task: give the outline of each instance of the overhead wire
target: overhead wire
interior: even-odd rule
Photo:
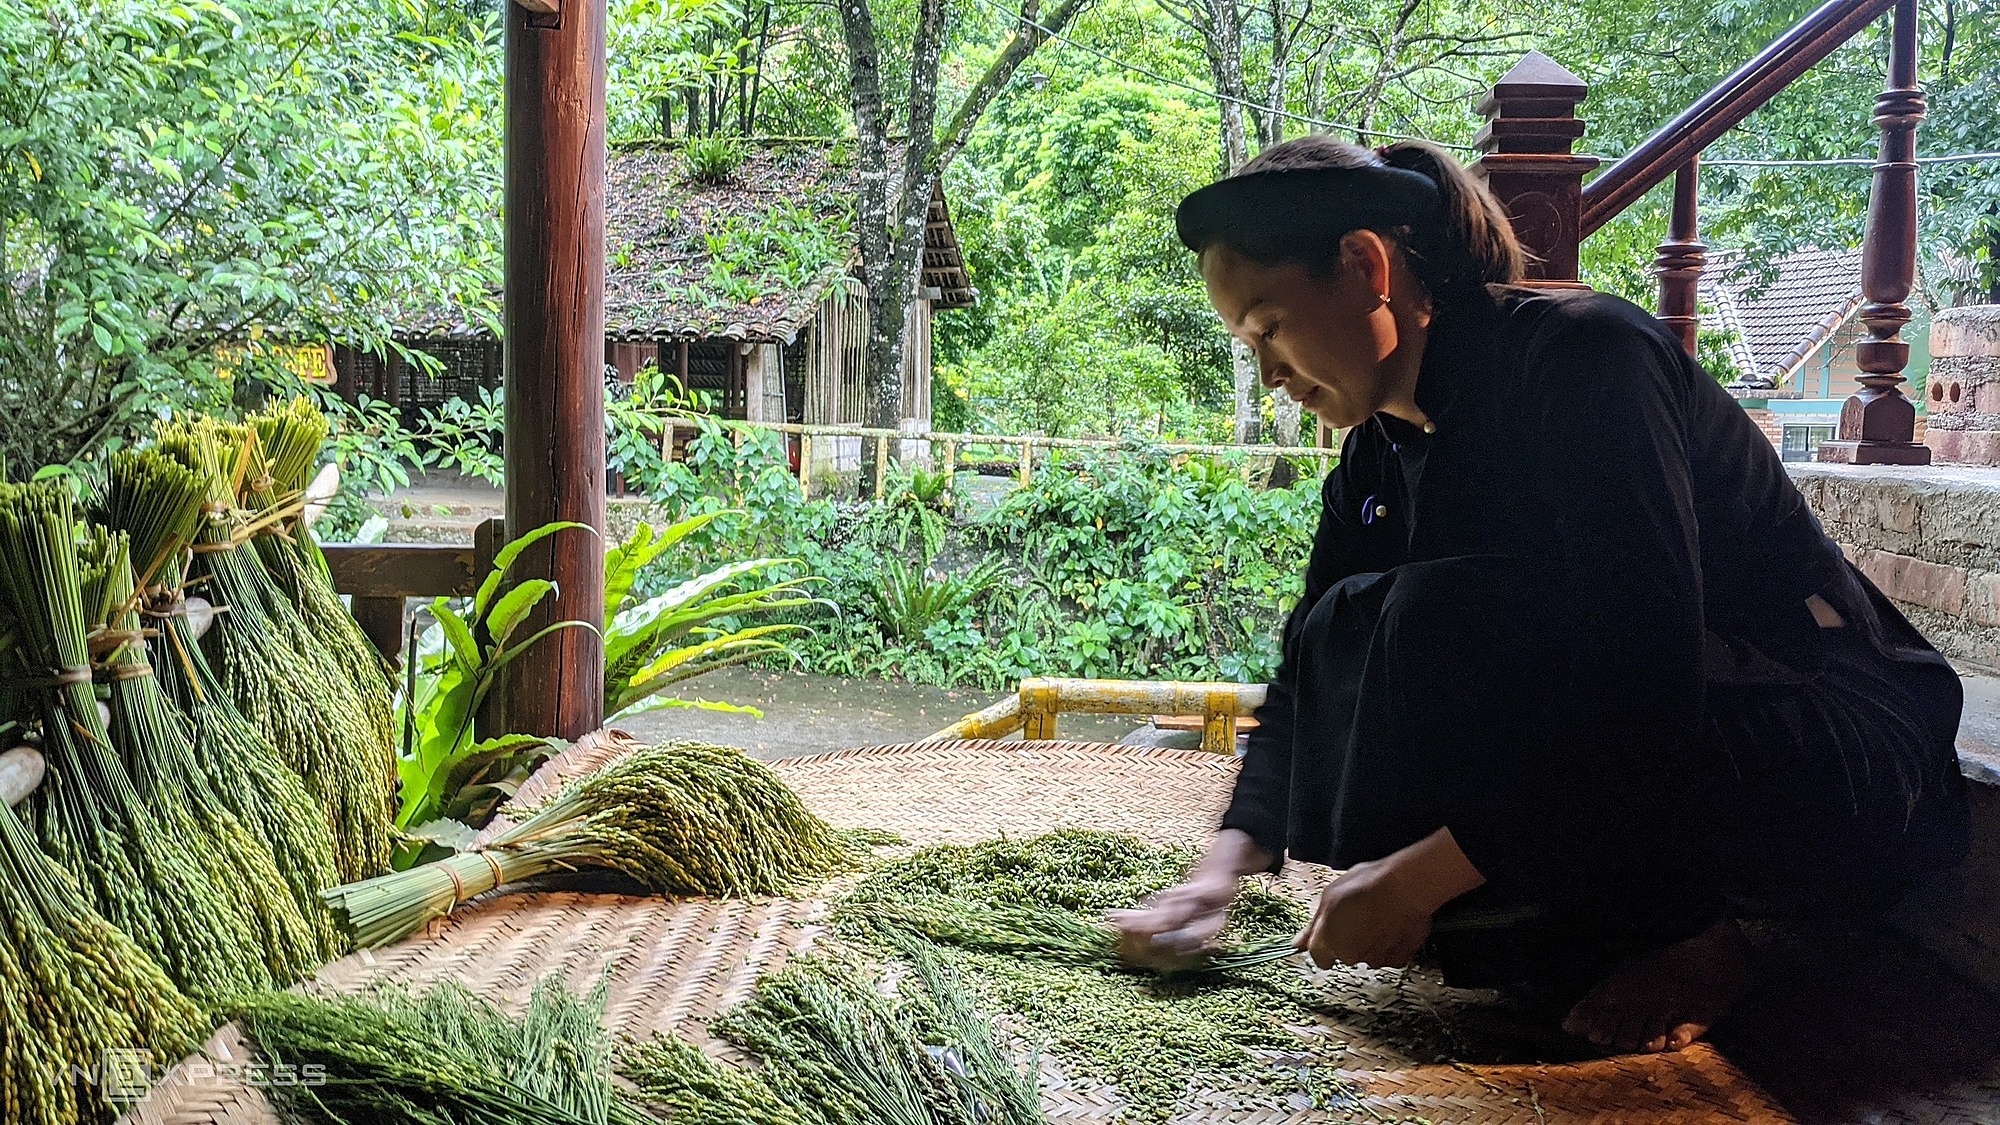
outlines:
[[[1214,100],[1233,103],[1250,110],[1317,127],[1347,131],[1359,135],[1392,140],[1420,141],[1464,153],[1479,151],[1471,145],[1443,142],[1416,135],[1378,130],[1347,123],[1316,118],[1206,88],[1171,77],[1083,43],[1039,23],[1021,12],[1015,11],[996,0],[978,0],[982,4],[1037,33],[1136,74]],[[1701,159],[1700,164],[1711,167],[1762,167],[1766,168],[1854,166],[1871,167],[1880,162],[1875,157],[1802,159],[1717,157]],[[1915,163],[1920,166],[2000,160],[2000,150],[1916,158]],[[1622,157],[1598,156],[1609,164]]]
[[[983,4],[1044,36],[1048,37],[1128,71],[1217,101],[1230,102],[1259,113],[1274,115],[1308,125],[1351,132],[1358,135],[1393,140],[1421,141],[1457,151],[1475,151],[1472,146],[1438,141],[1415,135],[1383,131],[1347,123],[1319,119],[1208,89],[1170,77],[1077,41],[1037,22],[1024,14],[1008,8],[996,0],[978,0]]]

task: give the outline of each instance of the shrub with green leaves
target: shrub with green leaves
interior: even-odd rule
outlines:
[[[1028,487],[1008,490],[996,506],[924,504],[945,526],[934,548],[907,517],[917,500],[878,504],[831,498],[805,500],[787,468],[780,436],[752,431],[739,448],[711,421],[691,443],[688,461],[667,466],[651,497],[673,515],[726,511],[689,538],[674,566],[647,580],[664,583],[742,557],[795,557],[801,572],[827,579],[817,592],[840,611],[814,607],[792,618],[813,625],[816,633],[791,642],[806,670],[831,675],[894,677],[935,684],[1001,687],[1030,675],[1256,681],[1276,669],[1278,627],[1298,592],[1319,508],[1317,474],[1281,490],[1261,487],[1238,461],[1178,458],[1140,448],[1082,457],[1059,454],[1037,470]]]

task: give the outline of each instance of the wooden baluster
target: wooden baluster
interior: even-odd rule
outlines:
[[[1473,142],[1481,154],[1477,167],[1512,219],[1517,236],[1530,254],[1525,273],[1530,282],[1576,285],[1583,177],[1598,164],[1597,158],[1572,153],[1586,126],[1574,111],[1588,94],[1587,84],[1540,52],[1531,52],[1502,78],[1478,107],[1489,120]]]
[[[1914,442],[1915,407],[1901,390],[1910,347],[1899,335],[1912,316],[1905,302],[1913,287],[1917,244],[1917,166],[1915,162],[1915,132],[1925,115],[1925,98],[1917,82],[1917,0],[1899,0],[1894,9],[1887,88],[1877,99],[1874,121],[1883,134],[1872,186],[1863,251],[1863,305],[1859,314],[1871,337],[1856,346],[1862,390],[1843,404],[1838,439],[1820,444],[1819,461],[1855,464],[1929,464],[1930,449]]]
[[[1655,272],[1659,280],[1658,319],[1679,335],[1688,354],[1696,355],[1698,330],[1698,282],[1705,265],[1706,247],[1698,238],[1698,160],[1692,159],[1676,173],[1672,209],[1667,240],[1657,246]]]

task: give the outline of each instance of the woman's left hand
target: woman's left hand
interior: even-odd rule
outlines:
[[[1486,882],[1458,846],[1447,827],[1440,830],[1380,860],[1356,864],[1323,891],[1313,917],[1296,942],[1323,969],[1337,962],[1378,967],[1408,967],[1430,935],[1433,916],[1444,904]]]
[[[1401,885],[1393,865],[1387,860],[1358,864],[1339,876],[1322,893],[1311,921],[1297,941],[1318,967],[1326,968],[1337,962],[1376,967],[1406,967],[1429,937],[1434,909]]]

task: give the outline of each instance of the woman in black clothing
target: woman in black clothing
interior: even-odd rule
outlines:
[[[1128,957],[1167,964],[1196,956],[1218,933],[1240,878],[1296,858],[1342,868],[1299,941],[1317,962],[1404,966],[1427,944],[1450,982],[1524,989],[1557,1007],[1567,1029],[1609,1049],[1674,1050],[1701,1036],[1747,983],[1747,954],[1734,919],[1879,907],[1920,876],[1953,865],[1966,849],[1967,811],[1954,749],[1961,688],[1951,668],[1826,537],[1757,427],[1649,314],[1617,298],[1581,290],[1518,288],[1522,253],[1493,197],[1445,154],[1413,143],[1372,152],[1318,135],[1282,144],[1181,204],[1178,225],[1228,329],[1257,353],[1265,380],[1349,435],[1329,479],[1304,593],[1286,627],[1284,653],[1214,844],[1186,883],[1117,918]]]

